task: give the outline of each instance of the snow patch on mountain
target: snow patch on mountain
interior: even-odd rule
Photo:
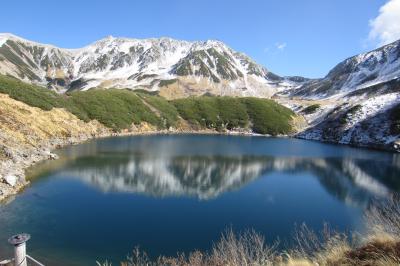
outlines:
[[[357,55],[347,59],[340,63],[331,70],[325,78],[306,81],[299,87],[294,89],[290,89],[281,93],[281,95],[301,97],[311,99],[323,99],[340,94],[345,94],[369,87],[387,82],[400,77],[400,40],[369,52]]]
[[[245,55],[234,51],[223,43],[215,40],[191,42],[176,40],[170,38],[144,39],[117,38],[110,36],[79,49],[64,49],[28,41],[13,35],[3,34],[3,50],[0,50],[0,55],[4,60],[0,60],[0,73],[14,76],[23,80],[44,85],[62,92],[69,90],[86,90],[97,86],[107,88],[140,88],[150,90],[158,90],[163,80],[175,80],[184,78],[183,86],[177,89],[195,92],[198,88],[193,87],[192,83],[203,83],[219,94],[223,92],[232,95],[242,95],[263,97],[272,95],[280,90],[298,86],[298,82],[279,77],[256,63]]]

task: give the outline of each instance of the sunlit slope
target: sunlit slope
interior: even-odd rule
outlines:
[[[15,100],[23,102],[32,107],[37,107],[42,110],[49,111],[55,108],[62,108],[85,122],[96,120],[105,126],[116,131],[131,129],[134,125],[149,124],[154,130],[171,129],[178,129],[183,123],[190,129],[195,130],[208,129],[220,131],[243,129],[257,133],[275,135],[293,133],[292,120],[296,115],[289,109],[271,100],[252,98],[222,97],[206,96],[189,98],[169,101],[160,96],[142,91],[133,92],[129,90],[113,89],[94,89],[82,92],[73,92],[65,94],[57,94],[43,87],[25,83],[11,77],[0,76],[0,93],[6,94]]]

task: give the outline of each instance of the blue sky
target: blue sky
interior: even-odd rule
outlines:
[[[108,35],[138,38],[157,37],[166,36],[179,39],[192,40],[219,39],[234,49],[245,53],[270,70],[280,75],[300,75],[308,77],[322,77],[335,65],[345,58],[375,48],[378,44],[389,42],[380,35],[385,29],[385,25],[395,25],[398,30],[399,20],[393,22],[399,15],[393,15],[382,23],[377,18],[380,14],[380,8],[386,4],[388,0],[248,0],[244,1],[228,0],[204,0],[200,1],[180,0],[154,0],[140,1],[118,0],[108,1],[82,0],[56,1],[52,0],[24,1],[5,0],[1,2],[0,32],[9,32],[34,41],[48,43],[67,48],[81,47]],[[388,7],[388,13],[392,12],[393,7]],[[400,0],[390,0],[398,4]]]

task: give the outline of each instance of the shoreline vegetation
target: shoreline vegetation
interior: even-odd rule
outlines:
[[[43,87],[25,83],[12,77],[0,75],[0,202],[15,195],[30,183],[25,177],[25,170],[41,161],[58,159],[52,151],[67,145],[79,144],[92,139],[117,136],[128,136],[148,134],[217,134],[271,136],[293,136],[308,126],[304,118],[272,100],[248,97],[201,96],[172,100],[167,100],[153,92],[138,90],[134,91],[118,89],[94,89],[87,91],[58,94]],[[380,149],[382,147],[366,147]]]
[[[154,260],[150,259],[145,252],[136,247],[126,260],[121,262],[120,266],[241,266],[245,265],[252,266],[312,266],[319,265],[334,266],[338,265],[357,266],[391,266],[400,265],[400,203],[398,195],[393,195],[392,197],[383,201],[377,201],[371,204],[365,214],[365,232],[361,233],[354,232],[350,235],[330,229],[329,225],[324,225],[324,229],[320,232],[313,231],[304,224],[295,227],[292,244],[287,248],[282,249],[278,248],[280,243],[277,241],[271,245],[266,244],[265,237],[252,230],[236,234],[230,229],[226,230],[221,236],[220,240],[214,244],[209,252],[195,251],[188,254],[179,254],[175,257],[169,257],[161,256]],[[107,262],[97,262],[97,266],[113,266]]]
[[[269,137],[265,135],[246,132],[233,131],[229,132],[222,132],[206,130],[201,131],[141,131],[125,133],[116,133],[114,132],[96,135],[86,136],[88,135],[81,135],[73,138],[62,140],[58,140],[46,147],[41,147],[42,151],[33,150],[31,154],[24,153],[22,157],[32,157],[33,159],[24,162],[4,163],[0,164],[0,172],[4,173],[8,172],[13,174],[4,175],[3,180],[0,180],[0,203],[5,202],[8,200],[12,200],[12,196],[16,195],[30,184],[30,181],[26,179],[25,172],[28,168],[46,160],[55,160],[59,157],[51,151],[70,145],[76,145],[81,144],[87,141],[104,138],[115,137],[150,135],[163,135],[168,134],[172,135],[187,134],[210,135],[221,135],[244,136],[252,136]]]
[[[124,90],[92,90],[85,92],[74,92],[63,95],[59,95],[39,86],[27,84],[12,78],[0,75],[0,201],[12,200],[12,196],[28,185],[29,181],[25,179],[25,169],[43,160],[57,159],[57,155],[51,152],[66,145],[73,145],[97,138],[150,134],[219,134],[275,136],[290,136],[306,126],[304,119],[285,107],[267,99],[204,96],[168,101],[161,97],[142,91],[135,92]],[[400,265],[400,205],[396,199],[391,201],[369,209],[366,215],[368,231],[365,235],[349,236],[326,229],[321,235],[313,232],[303,225],[296,231],[297,246],[284,252],[278,251],[277,245],[267,246],[262,236],[251,230],[238,235],[228,230],[215,245],[210,254],[198,251],[185,255],[181,254],[174,258],[161,257],[153,262],[137,248],[128,260],[121,264],[125,266],[151,265],[197,266],[208,265],[212,266],[233,265]]]
[[[17,193],[30,183],[25,177],[25,169],[41,161],[58,158],[52,151],[63,146],[81,143],[91,139],[115,136],[123,136],[143,134],[180,134],[184,133],[199,134],[215,134],[281,136],[294,134],[298,127],[304,126],[304,120],[289,109],[271,100],[254,98],[221,97],[207,96],[195,97],[168,101],[161,97],[145,91],[132,91],[120,89],[94,89],[87,91],[58,94],[46,88],[25,83],[14,78],[0,75],[0,202]]]

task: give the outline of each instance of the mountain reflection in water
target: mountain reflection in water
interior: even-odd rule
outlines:
[[[61,174],[79,179],[106,192],[123,192],[142,193],[156,197],[177,196],[195,197],[204,200],[215,198],[225,192],[235,190],[262,176],[267,176],[273,172],[298,173],[308,173],[315,177],[324,188],[332,195],[344,202],[361,206],[366,206],[371,199],[378,197],[385,197],[396,191],[400,191],[400,180],[396,178],[400,168],[398,164],[363,159],[347,158],[310,158],[255,156],[150,156],[141,154],[123,153],[100,153],[95,156],[89,155],[68,160]]]
[[[71,258],[77,259],[79,265],[90,265],[97,260],[110,260],[116,265],[137,244],[153,258],[161,254],[173,256],[180,252],[189,252],[195,250],[209,250],[225,228],[231,227],[236,233],[252,228],[267,238],[267,243],[273,244],[276,239],[290,242],[295,224],[306,223],[312,230],[319,231],[323,229],[323,224],[328,223],[336,230],[343,232],[363,230],[363,213],[375,198],[385,198],[400,190],[400,155],[396,154],[288,138],[275,138],[201,135],[157,135],[99,139],[57,150],[61,159],[40,163],[29,170],[28,175],[32,182],[15,200],[0,206],[0,253],[12,247],[6,244],[9,236],[21,231],[29,232],[33,237],[30,243],[31,254],[37,258],[53,256],[54,261],[62,261],[69,266]]]

